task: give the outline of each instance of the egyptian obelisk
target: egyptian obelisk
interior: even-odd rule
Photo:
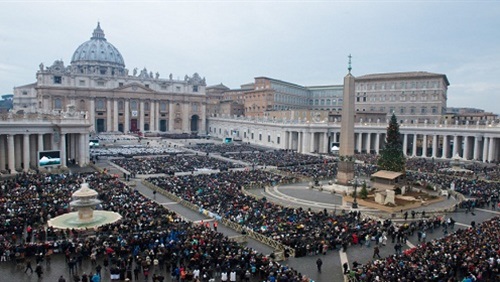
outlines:
[[[353,157],[354,153],[354,132],[355,110],[355,78],[351,73],[352,68],[351,65],[351,55],[349,55],[348,73],[344,78],[343,99],[341,120],[340,143],[339,154],[340,158],[339,167],[337,175],[337,183],[345,185],[354,178],[354,161]]]

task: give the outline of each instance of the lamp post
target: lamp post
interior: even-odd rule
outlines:
[[[357,192],[358,180],[356,176],[354,179],[354,191],[352,208],[358,209],[356,208],[358,208],[357,197]]]

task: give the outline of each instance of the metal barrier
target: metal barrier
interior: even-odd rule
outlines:
[[[271,247],[275,250],[275,254],[281,251],[284,253],[285,249],[287,249],[290,256],[295,257],[295,249],[284,245],[277,241],[273,239],[263,235],[250,229],[237,223],[225,218],[221,218],[221,222],[226,226],[240,233],[250,237],[258,241]],[[142,184],[149,188],[182,205],[195,211],[199,211],[201,208],[195,205],[190,202],[183,199],[174,194],[164,190],[157,186],[149,182],[142,180]],[[242,190],[245,191],[245,189]]]

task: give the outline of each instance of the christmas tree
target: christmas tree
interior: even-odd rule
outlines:
[[[378,161],[378,165],[380,170],[385,170],[405,173],[405,164],[406,162],[400,138],[399,125],[396,117],[394,113],[393,113],[387,129],[386,139],[385,144],[385,148],[381,152],[380,157]]]

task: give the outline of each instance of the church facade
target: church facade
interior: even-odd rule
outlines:
[[[130,73],[126,67],[121,52],[106,40],[104,32],[98,24],[89,40],[80,45],[73,54],[70,65],[65,65],[63,61],[57,60],[50,66],[40,65],[36,74],[37,82],[14,88],[14,113],[53,112],[64,112],[71,108],[79,112],[87,112],[91,125],[90,132],[143,132],[192,133],[206,133],[206,108],[205,79],[195,73],[191,76],[186,75],[183,79],[174,79],[172,74],[163,79],[158,72],[154,73],[145,68],[141,70],[135,69]]]

